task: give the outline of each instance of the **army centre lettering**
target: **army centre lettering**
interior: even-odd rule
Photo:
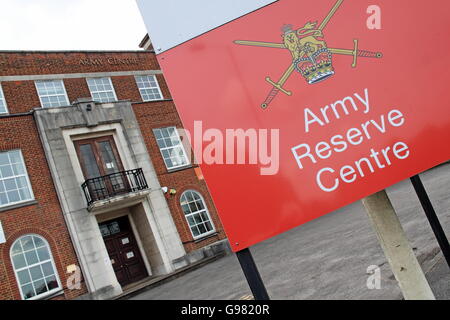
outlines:
[[[92,66],[111,65],[135,65],[140,63],[139,59],[135,58],[123,58],[109,57],[107,58],[99,58],[81,59],[79,60],[79,64],[85,66]]]

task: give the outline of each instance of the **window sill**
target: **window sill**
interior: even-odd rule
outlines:
[[[132,104],[144,104],[148,103],[165,102],[169,102],[174,100],[172,99],[159,99],[161,100],[156,100],[144,101],[140,101],[132,102]]]
[[[24,202],[17,203],[9,205],[3,206],[5,207],[0,207],[0,212],[2,212],[12,210],[14,209],[23,207],[28,206],[34,205],[38,203],[35,199]]]
[[[184,170],[193,168],[193,165],[191,164],[181,167],[172,169],[167,169],[167,172],[170,173],[176,172]]]
[[[217,236],[219,233],[216,231],[215,231],[211,233],[196,239],[188,241],[182,242],[183,246],[185,244],[194,243],[198,243],[206,240],[213,237]]]
[[[4,113],[0,114],[0,119],[7,118],[19,117],[24,116],[29,116],[33,114],[33,111],[29,111],[31,112],[15,113]]]
[[[26,300],[48,300],[57,296],[64,294],[64,290],[62,288],[58,288],[53,290],[38,296],[33,297]]]
[[[214,231],[214,232],[201,237],[202,238],[194,239],[193,243],[198,243],[206,240],[210,238],[214,237],[218,235],[218,232]]]

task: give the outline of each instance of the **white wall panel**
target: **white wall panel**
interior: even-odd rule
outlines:
[[[267,5],[275,2],[278,0],[136,0],[154,47],[157,54],[163,52],[213,29],[233,20]]]

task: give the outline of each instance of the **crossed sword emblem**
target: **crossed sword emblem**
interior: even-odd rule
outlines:
[[[272,89],[265,100],[261,105],[262,109],[266,109],[272,101],[278,94],[280,91],[289,96],[292,96],[292,91],[286,90],[283,86],[294,71],[295,69],[294,60],[289,67],[281,77],[278,82],[273,81],[270,77],[266,77],[266,81],[272,85]],[[353,50],[351,49],[327,48],[330,53],[334,54],[354,56],[353,57],[352,67],[356,69],[358,57],[373,58],[382,58],[382,52],[374,52],[358,49],[358,40],[354,38],[354,46]],[[236,40],[235,44],[251,46],[266,47],[270,48],[287,49],[284,43],[278,43],[254,41]],[[338,0],[325,18],[318,27],[317,31],[322,32],[342,4],[344,0]],[[308,52],[308,46],[305,46],[300,50],[299,57],[304,57]]]

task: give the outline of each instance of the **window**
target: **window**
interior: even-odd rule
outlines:
[[[163,158],[166,165],[167,169],[174,169],[190,165],[186,154],[177,131],[175,127],[168,127],[166,128],[154,129],[154,133]]]
[[[1,85],[0,88],[0,114],[7,113],[8,113],[6,102],[2,89]]]
[[[208,211],[206,207],[203,199],[199,193],[192,190],[188,190],[183,193],[180,200],[181,206],[190,227],[194,239],[201,237],[214,232],[215,230],[213,225]]]
[[[32,200],[33,196],[21,151],[19,150],[12,150],[14,151],[0,152],[0,207],[25,201]]]
[[[153,75],[147,75],[145,76],[137,76],[135,77],[137,85],[139,89],[143,101],[147,101],[160,100],[162,99],[162,94],[159,87],[156,77]]]
[[[103,103],[117,101],[117,98],[110,78],[91,78],[87,80],[88,86],[92,96],[93,100]]]
[[[70,106],[68,99],[64,86],[63,80],[51,80],[49,81],[37,81],[35,82],[38,94],[41,102],[41,106],[45,108],[51,107]]]
[[[115,144],[113,136],[102,136],[102,137],[79,140],[74,142],[83,174],[86,180],[82,187],[88,194],[88,206],[94,201],[101,200],[121,194],[133,191],[129,183],[128,176],[125,172]]]
[[[61,289],[61,287],[51,253],[47,241],[42,237],[35,235],[26,235],[16,240],[11,248],[10,254],[17,281],[20,289],[21,295],[23,299],[37,298],[49,295]]]

